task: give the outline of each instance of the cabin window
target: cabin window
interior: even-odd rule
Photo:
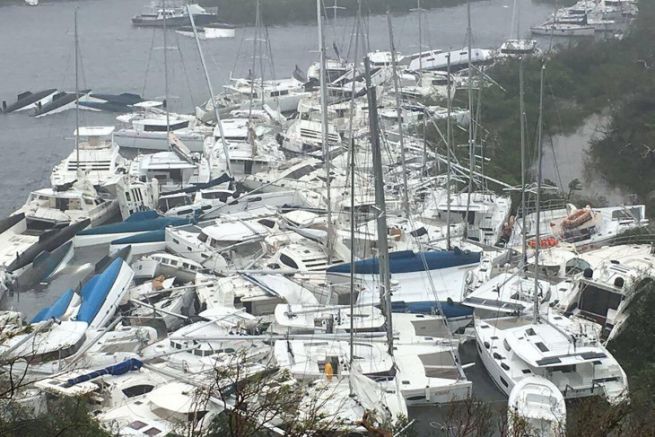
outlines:
[[[149,436],[154,436],[160,434],[161,432],[162,431],[157,428],[153,427],[143,433]]]
[[[589,263],[579,258],[574,258],[566,262],[565,269],[565,275],[574,275],[582,272],[587,269],[591,267]]]
[[[202,242],[206,242],[208,239],[208,238],[207,234],[201,232],[198,236],[198,240]],[[176,242],[177,244],[177,241]]]
[[[538,342],[534,345],[542,352],[548,352],[549,350],[547,346],[543,343],[542,342]]]
[[[55,205],[56,209],[63,211],[69,210],[69,199],[63,198],[56,198],[55,201]]]
[[[290,267],[294,269],[298,269],[299,268],[295,261],[288,256],[284,254],[280,254],[280,261],[287,266]]]
[[[193,412],[188,413],[188,414],[187,418],[189,422],[201,420],[207,413],[206,409],[201,411]]]
[[[511,351],[511,348],[508,343],[507,340],[503,340],[503,345],[506,351]]]
[[[180,244],[178,240],[174,238],[171,240],[176,244]]]
[[[146,426],[146,423],[142,422],[138,420],[136,420],[131,423],[128,426],[133,429],[138,430]]]
[[[563,366],[551,367],[552,371],[558,371],[564,373],[572,373],[576,371],[576,366],[574,365],[565,365]]]
[[[508,383],[507,383],[503,377],[499,377],[500,381],[505,387],[509,387]]]
[[[185,215],[192,214],[193,212],[193,210],[191,209],[187,209],[179,211],[178,211],[177,215]]]
[[[275,221],[268,219],[262,219],[258,221],[260,222],[259,223],[267,227],[268,228],[274,228],[275,226]]]
[[[129,398],[141,395],[148,393],[153,390],[154,386],[146,384],[140,384],[142,385],[137,385],[123,389],[122,391],[125,396]],[[133,428],[136,429],[141,429],[139,428]]]
[[[181,121],[183,122],[174,123],[170,124],[170,128],[168,130],[166,125],[144,125],[144,131],[149,132],[166,132],[169,130],[173,131],[188,127],[189,121]]]

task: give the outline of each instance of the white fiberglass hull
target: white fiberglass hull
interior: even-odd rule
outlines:
[[[594,36],[595,32],[595,28],[592,26],[580,26],[572,25],[568,26],[564,25],[559,26],[553,25],[544,25],[542,26],[535,26],[531,28],[531,32],[536,35],[571,37],[585,37]]]
[[[114,141],[123,149],[131,149],[151,151],[169,151],[170,147],[166,137],[166,132],[140,132],[132,130],[120,130],[114,133]],[[204,137],[199,134],[195,134],[191,135],[174,132],[179,139],[188,147],[191,152],[202,153],[204,146]]]

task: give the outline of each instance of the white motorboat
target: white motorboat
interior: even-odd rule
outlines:
[[[79,153],[76,149],[66,158],[53,168],[50,179],[53,186],[57,187],[74,182],[77,178],[78,172],[83,172],[87,180],[94,186],[102,185],[110,181],[115,177],[126,173],[129,166],[128,161],[120,155],[118,146],[112,142],[112,134],[115,129],[111,126],[99,126],[95,127],[81,127],[74,132],[74,136],[79,136]]]
[[[515,385],[509,396],[508,407],[508,434],[513,435],[525,433],[531,435],[542,437],[558,437],[565,434],[566,416],[566,405],[563,395],[555,385],[547,379],[539,376],[532,376],[523,379]]]
[[[178,6],[170,7],[152,7],[140,14],[133,17],[132,22],[133,26],[146,27],[163,27],[164,23],[171,28],[190,25],[190,21],[189,14],[193,15],[194,22],[199,26],[211,23],[216,20],[216,15],[206,10],[198,4],[191,3],[183,7]]]

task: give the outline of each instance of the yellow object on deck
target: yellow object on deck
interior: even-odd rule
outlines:
[[[329,362],[325,364],[324,368],[324,372],[326,377],[328,381],[331,381],[334,374],[333,368],[331,364]]]

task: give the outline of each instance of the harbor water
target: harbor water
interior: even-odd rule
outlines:
[[[135,0],[99,0],[67,1],[43,1],[38,7],[26,7],[23,2],[3,3],[0,7],[0,56],[1,62],[0,99],[12,103],[20,92],[52,88],[73,92],[75,85],[74,49],[74,10],[78,8],[80,57],[79,70],[80,89],[88,88],[101,93],[137,93],[148,99],[162,99],[165,93],[164,72],[164,52],[168,59],[168,103],[172,111],[188,112],[209,97],[194,41],[169,30],[165,49],[162,29],[133,28],[129,19],[145,6]],[[75,110],[36,119],[28,113],[0,114],[0,178],[0,215],[6,216],[23,204],[31,190],[48,186],[51,168],[71,152],[74,144]],[[268,77],[289,77],[297,66],[304,71],[317,57],[317,30],[315,24],[293,24],[268,28],[271,51],[264,61]],[[246,77],[251,61],[253,28],[238,28],[236,38],[205,41],[203,47],[215,90],[228,83],[230,76]],[[477,47],[496,48],[510,36],[513,2],[506,0],[491,0],[472,3],[473,44]],[[455,49],[466,45],[466,5],[423,12],[423,48]],[[63,289],[77,284],[61,284],[56,281],[47,288],[4,297],[3,308],[24,311],[29,318],[39,308],[51,303]],[[504,401],[504,397],[487,377],[474,349],[470,344],[462,349],[462,362],[477,364],[467,369],[467,374],[474,383],[476,397],[489,401]],[[419,51],[418,16],[414,13],[393,17],[395,45],[403,54]],[[330,19],[326,31],[327,47],[335,42],[344,56],[348,50],[348,40],[352,32],[352,18],[338,18],[335,22]],[[367,19],[369,47],[371,51],[390,49],[385,16],[374,16]],[[522,28],[542,23],[553,7],[542,2],[523,2],[519,17]],[[440,435],[438,412],[434,409],[418,409],[411,414],[418,419],[421,435]],[[83,277],[90,267],[102,254],[78,253],[67,271],[69,278]],[[114,125],[115,114],[81,111],[79,125]]]

